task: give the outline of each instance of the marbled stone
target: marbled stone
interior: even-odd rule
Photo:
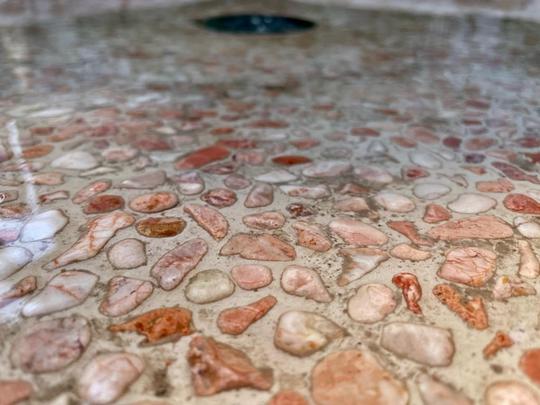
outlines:
[[[82,261],[96,256],[107,242],[115,235],[118,230],[123,229],[133,224],[135,220],[134,217],[122,211],[114,211],[114,212],[100,216],[90,220],[86,226],[86,232],[66,251],[43,267],[49,271],[75,262]]]
[[[436,226],[429,231],[428,235],[433,238],[447,241],[451,241],[465,239],[499,239],[508,238],[513,235],[513,230],[507,223],[498,217],[487,215],[481,215],[452,221]]]
[[[281,286],[283,290],[289,294],[314,300],[314,301],[327,303],[332,301],[332,297],[324,285],[320,276],[316,271],[302,266],[292,265],[286,267],[283,272],[281,278]]]
[[[383,348],[392,352],[396,355],[429,366],[447,366],[451,364],[455,349],[452,335],[450,331],[441,328],[425,325],[401,322],[393,322],[383,326],[380,343]]]
[[[253,234],[239,233],[232,236],[221,249],[220,254],[224,256],[239,255],[243,258],[252,260],[271,261],[288,261],[296,259],[296,253],[294,248],[286,242],[274,236],[266,234]]]
[[[147,299],[153,293],[153,285],[148,281],[120,276],[116,276],[109,280],[107,293],[99,307],[100,312],[107,316],[114,317],[124,315],[130,312]]]
[[[382,284],[365,284],[359,287],[355,294],[349,300],[347,306],[347,311],[350,317],[355,321],[365,323],[374,323],[382,320],[396,309],[397,303],[393,291],[388,287]]]
[[[21,234],[21,242],[30,242],[48,239],[52,238],[68,224],[69,220],[62,210],[49,210],[51,211],[46,211],[31,217],[24,227]]]
[[[184,207],[184,211],[188,214],[205,230],[215,239],[219,240],[223,238],[227,235],[229,227],[228,221],[220,212],[213,208],[196,204],[186,204]]]
[[[222,333],[233,335],[238,335],[244,332],[249,326],[263,317],[267,314],[277,302],[276,297],[269,295],[258,300],[248,305],[226,309],[221,311],[217,319],[217,323],[218,327]]]
[[[165,192],[156,192],[138,196],[133,199],[129,202],[129,208],[137,212],[144,213],[155,213],[164,211],[172,208],[176,206],[179,202],[178,198],[175,193]]]
[[[450,281],[461,283],[469,286],[476,287],[483,286],[493,275],[495,270],[497,255],[490,250],[473,247],[466,247],[464,248],[458,248],[450,250],[446,255],[446,259],[437,274],[438,276]]]
[[[57,371],[66,367],[77,360],[84,352],[90,343],[91,337],[91,329],[87,320],[79,316],[70,316],[72,317],[61,318],[37,322],[22,331],[12,345],[10,357],[13,364],[24,371],[31,373],[44,373]]]
[[[141,357],[131,353],[123,352],[101,354],[96,356],[86,365],[77,383],[77,391],[82,399],[92,404],[107,404],[116,401],[128,388],[132,384],[137,380],[145,368],[145,364]]]
[[[264,207],[272,204],[274,198],[273,195],[273,189],[272,185],[268,184],[261,183],[256,185],[251,189],[246,198],[243,205],[247,208],[253,208]]]
[[[0,281],[8,277],[16,272],[28,264],[33,258],[33,254],[28,250],[24,248],[20,247],[12,246],[0,248]]]
[[[352,282],[361,278],[366,274],[372,271],[379,266],[379,264],[390,258],[384,251],[374,248],[344,248],[339,251],[339,254],[344,258],[342,266],[342,270],[337,280],[337,284],[340,286],[344,286]]]
[[[388,240],[388,236],[371,225],[370,225],[358,220],[346,217],[342,217],[331,221],[329,225],[330,229],[347,243],[351,245],[358,246],[381,245],[385,244]]]
[[[160,287],[166,290],[172,290],[181,283],[184,278],[202,259],[208,251],[208,245],[203,239],[197,238],[188,241],[172,249],[163,255],[154,265],[151,270],[151,276],[156,278]]]
[[[262,230],[272,230],[281,228],[285,223],[285,219],[284,215],[277,211],[267,211],[259,213],[247,215],[242,218],[242,222],[247,226],[251,228]]]
[[[190,342],[187,358],[191,371],[192,386],[197,396],[208,396],[227,390],[243,388],[252,388],[260,390],[269,390],[273,383],[272,371],[268,369],[257,369],[245,353],[233,347],[198,334]]]
[[[137,239],[125,239],[115,243],[107,252],[108,259],[112,266],[118,269],[131,269],[139,267],[146,264],[147,261],[145,244]]]
[[[79,305],[84,302],[93,289],[98,280],[98,276],[90,272],[82,270],[68,270],[60,273],[52,278],[40,292],[26,303],[22,310],[22,314],[27,317],[44,315],[63,310]]]
[[[273,280],[272,272],[268,267],[257,264],[246,264],[242,265],[236,265],[231,270],[231,277],[240,288],[247,290],[255,290],[269,285]]]
[[[303,311],[289,311],[282,314],[279,319],[275,332],[274,343],[276,347],[290,354],[300,357],[306,357],[325,347],[333,340],[344,337],[347,333],[343,328],[321,315],[315,313]]]

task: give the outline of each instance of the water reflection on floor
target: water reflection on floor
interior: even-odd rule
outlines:
[[[536,25],[480,18],[433,18],[308,6],[281,2],[218,2],[183,8],[139,11],[24,27],[1,28],[0,121],[0,382],[0,405],[29,397],[32,403],[137,403],[143,399],[175,404],[239,404],[288,403],[345,404],[389,403],[442,404],[445,394],[453,404],[502,403],[498,396],[519,398],[519,404],[537,404],[540,346],[537,317],[540,240],[540,78],[540,31]],[[242,36],[207,32],[193,21],[224,12],[259,12],[301,16],[318,22],[314,31],[283,36]]]

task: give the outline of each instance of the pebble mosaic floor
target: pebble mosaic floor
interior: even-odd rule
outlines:
[[[297,405],[446,404],[540,405],[539,257],[540,253],[540,34],[537,25],[479,18],[456,19],[421,17],[308,6],[289,2],[214,2],[182,8],[144,11],[23,27],[1,28],[0,186],[0,404],[248,404]],[[207,15],[246,10],[298,15],[318,22],[316,30],[287,36],[237,36],[206,32],[192,21]]]

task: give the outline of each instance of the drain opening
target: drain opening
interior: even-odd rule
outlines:
[[[281,34],[305,31],[314,28],[316,24],[311,21],[294,17],[274,15],[244,14],[238,15],[225,15],[198,20],[197,23],[210,30],[220,32],[244,34]]]

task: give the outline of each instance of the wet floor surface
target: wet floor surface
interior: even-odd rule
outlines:
[[[507,404],[510,397],[522,404],[540,404],[540,339],[537,290],[540,271],[540,73],[539,32],[536,25],[478,18],[444,19],[303,6],[291,3],[219,3],[189,7],[97,16],[71,22],[2,29],[0,124],[0,403],[213,404]],[[239,36],[207,32],[193,22],[203,16],[245,11],[294,14],[318,22],[316,30],[285,36]]]

